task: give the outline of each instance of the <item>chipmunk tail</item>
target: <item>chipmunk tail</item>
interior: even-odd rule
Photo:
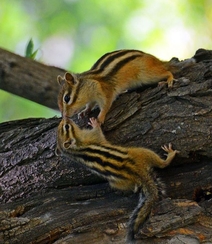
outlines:
[[[127,240],[126,244],[135,244],[136,240],[135,239],[135,235],[148,219],[152,209],[155,203],[157,202],[158,198],[158,190],[156,185],[153,180],[150,180],[145,186],[139,193],[139,199],[138,204],[134,210],[129,221],[128,226]]]

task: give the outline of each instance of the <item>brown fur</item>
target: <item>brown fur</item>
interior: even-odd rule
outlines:
[[[64,78],[58,76],[58,81],[61,86],[61,90],[58,97],[58,104],[63,116],[70,117],[77,113],[81,116],[90,111],[96,104],[100,107],[100,112],[98,116],[98,121],[103,124],[105,117],[117,95],[127,90],[145,85],[151,85],[160,83],[161,81],[167,83],[169,87],[172,87],[174,78],[172,72],[174,65],[168,62],[164,62],[160,60],[152,55],[136,50],[121,50],[103,55],[106,56],[99,65],[94,66],[88,71],[79,74],[67,73],[65,74]],[[64,98],[67,93],[70,98],[69,102],[64,101]],[[77,97],[73,103],[72,100],[76,95]],[[115,56],[115,54],[120,54],[119,56]],[[96,62],[97,64],[101,58]]]
[[[178,151],[172,149],[171,144],[168,146],[163,146],[162,148],[167,154],[166,160],[161,159],[156,153],[148,149],[140,147],[121,147],[110,144],[105,138],[101,130],[99,123],[94,119],[90,119],[90,125],[94,128],[90,130],[86,129],[81,130],[74,122],[67,118],[64,118],[58,126],[57,139],[57,148],[56,150],[57,154],[61,153],[85,165],[94,172],[107,179],[111,187],[121,190],[134,191],[139,190],[141,194],[137,208],[134,211],[129,224],[128,240],[132,241],[135,234],[148,217],[154,204],[158,199],[158,192],[157,185],[152,175],[152,170],[154,167],[163,168],[169,165]],[[144,194],[144,199],[142,198],[142,194]]]

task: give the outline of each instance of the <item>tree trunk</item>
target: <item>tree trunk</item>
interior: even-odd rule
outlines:
[[[175,75],[176,81],[173,88],[169,89],[165,86],[152,87],[123,94],[115,101],[106,119],[103,129],[107,139],[113,143],[125,146],[144,146],[162,155],[161,145],[171,142],[180,153],[169,167],[162,170],[157,170],[157,174],[166,185],[168,198],[162,200],[156,204],[149,219],[137,236],[137,243],[191,243],[212,242],[212,127],[211,123],[212,113],[212,51],[201,50],[196,51],[195,56],[197,63],[184,68]],[[126,223],[138,200],[136,194],[125,194],[111,189],[106,182],[70,159],[55,156],[56,128],[61,118],[51,119],[28,119],[8,122],[0,124],[0,198],[2,203],[0,207],[0,243],[96,243],[124,243],[127,228]],[[13,93],[19,92],[14,87],[18,79],[27,82],[28,87],[24,92],[20,95],[56,109],[56,99],[58,91],[56,76],[64,73],[54,67],[48,67],[31,60],[0,50],[0,88],[8,90],[13,87]],[[87,125],[87,119],[76,122],[83,126]],[[26,95],[26,91],[30,86],[33,91]],[[38,80],[41,87],[36,91]],[[40,101],[39,97],[45,94],[45,98]],[[23,82],[23,88],[27,83]],[[99,112],[95,110],[93,115]]]

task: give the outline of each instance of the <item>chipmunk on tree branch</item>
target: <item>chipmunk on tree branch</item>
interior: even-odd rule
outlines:
[[[104,123],[105,117],[117,95],[124,91],[147,85],[152,85],[160,83],[167,83],[168,87],[172,87],[174,79],[173,72],[181,69],[184,63],[187,65],[196,61],[194,59],[190,59],[178,63],[170,61],[162,61],[150,54],[148,54],[138,50],[119,50],[113,52],[107,53],[97,60],[90,70],[76,74],[67,72],[64,77],[58,76],[58,82],[61,86],[58,98],[58,104],[63,116],[70,117],[77,113],[82,116],[89,112],[94,108],[96,104],[100,107],[100,112],[98,118],[99,123]]]
[[[151,150],[139,147],[123,147],[110,144],[106,139],[102,132],[101,127],[97,120],[91,117],[89,124],[92,126],[92,129],[80,129],[73,121],[66,117],[62,119],[58,127],[57,134],[57,144],[56,153],[57,155],[62,154],[79,162],[86,166],[93,172],[107,179],[111,187],[120,190],[139,191],[139,201],[137,206],[133,212],[129,222],[129,228],[127,236],[127,243],[133,243],[135,239],[134,236],[147,219],[155,203],[158,199],[158,187],[156,181],[152,175],[154,167],[163,168],[169,165],[178,151],[172,149],[171,143],[170,145],[161,147],[167,154],[166,160],[161,159],[158,155]]]

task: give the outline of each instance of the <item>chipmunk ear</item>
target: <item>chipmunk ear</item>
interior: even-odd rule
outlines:
[[[65,79],[70,85],[74,85],[76,82],[73,75],[71,73],[67,72],[65,74]]]
[[[70,139],[68,140],[63,143],[63,147],[66,149],[68,149],[76,146],[76,140],[74,139]]]
[[[60,86],[62,86],[63,85],[65,81],[64,78],[62,78],[59,74],[57,77],[57,81]]]

